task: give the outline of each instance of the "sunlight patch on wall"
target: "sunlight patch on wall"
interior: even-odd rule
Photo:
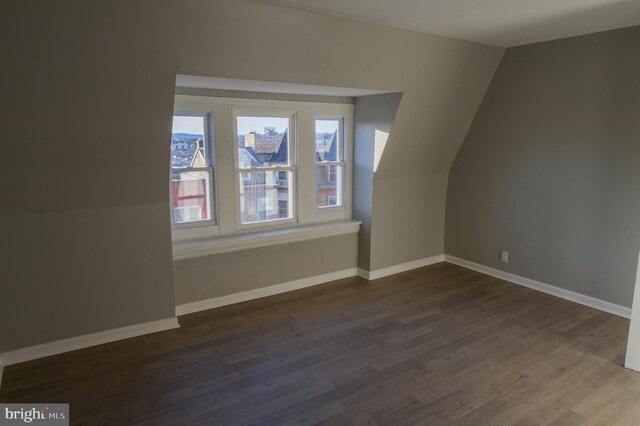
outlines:
[[[373,172],[376,172],[384,151],[389,136],[388,132],[381,131],[379,130],[375,130],[374,143],[374,157]]]

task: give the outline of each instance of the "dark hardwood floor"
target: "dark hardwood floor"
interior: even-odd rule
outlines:
[[[0,398],[2,402],[70,402],[72,424],[270,425],[275,424],[368,424],[565,425],[640,424],[640,375],[622,368],[629,322],[627,320],[445,263],[439,264],[370,282],[353,278],[263,299],[180,317],[181,328],[6,367]]]

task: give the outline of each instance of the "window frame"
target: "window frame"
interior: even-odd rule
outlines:
[[[201,241],[225,240],[240,235],[243,241],[264,233],[279,232],[283,230],[352,220],[352,166],[353,136],[354,104],[350,102],[323,102],[300,100],[251,99],[240,97],[213,96],[204,94],[175,94],[174,115],[202,114],[206,112],[210,114],[209,142],[210,163],[213,169],[211,190],[214,194],[212,198],[215,224],[208,225],[202,222],[193,222],[179,229],[171,228],[173,244]],[[289,143],[289,162],[295,164],[295,173],[291,178],[291,199],[292,217],[288,219],[261,221],[248,224],[240,224],[239,196],[240,176],[238,171],[237,126],[235,111],[243,115],[280,116],[285,113],[295,115],[289,119],[289,130],[293,143]],[[343,167],[342,172],[342,206],[316,208],[317,199],[315,149],[315,119],[341,119]],[[261,171],[256,167],[247,171]]]
[[[240,231],[250,229],[276,227],[298,222],[297,163],[297,148],[298,142],[296,128],[296,112],[290,109],[268,108],[243,108],[233,107],[233,134],[235,183],[236,215],[235,219],[236,225],[236,230]],[[284,118],[289,120],[287,146],[288,164],[281,166],[255,167],[240,168],[238,154],[238,136],[237,121],[238,117],[261,117]],[[291,172],[289,209],[291,217],[287,218],[267,220],[243,223],[242,218],[240,188],[240,173],[259,173],[261,172],[274,172],[276,177],[279,172]]]
[[[176,116],[197,117],[202,117],[204,126],[205,162],[207,167],[196,167],[174,168],[170,158],[169,171],[169,182],[170,218],[172,238],[176,240],[201,238],[216,235],[218,230],[218,215],[217,180],[215,163],[213,113],[212,109],[188,108],[176,108],[173,113],[172,118]],[[208,173],[209,179],[209,184],[208,195],[210,203],[208,207],[210,211],[209,219],[205,220],[182,223],[176,223],[175,219],[173,191],[173,173],[176,172],[204,172]]]
[[[348,151],[347,147],[346,132],[346,117],[343,115],[314,115],[314,119],[313,123],[314,129],[314,143],[315,145],[316,127],[316,122],[320,120],[334,120],[339,122],[338,129],[339,148],[337,152],[340,161],[325,161],[319,162],[315,160],[315,148],[313,158],[316,169],[313,171],[317,172],[318,167],[335,165],[340,167],[341,172],[336,172],[336,187],[338,191],[337,198],[338,204],[334,206],[317,206],[317,184],[314,183],[316,200],[315,207],[316,213],[324,213],[344,211],[347,209],[345,198],[347,193],[347,155]]]

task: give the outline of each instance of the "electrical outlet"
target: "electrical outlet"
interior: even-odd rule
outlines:
[[[509,252],[503,250],[501,253],[501,261],[505,263],[508,263],[509,261]]]

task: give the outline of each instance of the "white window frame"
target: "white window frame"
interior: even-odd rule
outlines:
[[[235,180],[236,214],[236,229],[243,230],[261,228],[284,225],[298,222],[297,211],[297,174],[296,157],[297,149],[296,116],[295,111],[287,110],[280,110],[277,108],[254,108],[248,109],[238,108],[234,108],[233,113],[234,157],[234,162],[236,178]],[[289,121],[287,146],[288,154],[288,164],[284,166],[252,167],[244,168],[239,168],[238,149],[238,140],[237,121],[238,117],[258,117],[285,118]],[[240,195],[240,174],[243,173],[275,172],[291,172],[289,207],[290,218],[264,220],[246,223],[242,223],[242,217]]]
[[[212,236],[216,234],[218,205],[216,197],[215,155],[214,150],[213,133],[213,114],[211,110],[207,109],[182,108],[174,110],[173,116],[183,116],[202,117],[204,126],[205,162],[207,165],[203,167],[174,168],[170,162],[170,173],[169,177],[170,183],[170,216],[172,233],[173,239],[179,239],[198,238]],[[207,194],[209,202],[209,219],[205,220],[182,223],[175,222],[173,192],[173,172],[183,173],[194,172],[206,172],[209,177],[209,189]]]
[[[325,212],[343,211],[346,209],[345,205],[346,181],[344,177],[346,173],[346,161],[347,151],[345,148],[346,144],[345,121],[345,116],[325,116],[321,115],[314,118],[314,144],[315,142],[315,129],[316,121],[321,120],[329,120],[338,121],[338,132],[339,148],[337,151],[339,161],[315,161],[315,148],[314,151],[314,157],[313,157],[316,167],[337,165],[335,166],[340,166],[340,172],[336,174],[337,181],[336,186],[338,192],[337,197],[338,204],[334,206],[321,206],[315,205],[316,211],[320,213]],[[318,189],[316,183],[316,194]]]
[[[179,115],[188,112],[199,113],[208,112],[212,118],[210,152],[213,169],[211,190],[214,194],[212,198],[215,223],[208,226],[196,221],[185,228],[172,230],[173,243],[195,241],[225,241],[236,236],[245,244],[254,235],[273,232],[278,233],[286,231],[288,236],[296,228],[305,229],[311,226],[351,221],[352,166],[350,162],[353,145],[352,127],[354,110],[354,104],[337,103],[213,97],[196,95],[175,95],[175,113]],[[264,116],[289,116],[289,166],[269,168],[252,168],[247,171],[275,170],[287,171],[293,166],[294,170],[290,184],[292,196],[290,203],[292,218],[242,224],[240,218],[240,172],[238,168],[237,115]],[[315,119],[341,119],[342,128],[342,206],[317,208],[316,168],[318,164],[315,160]]]

